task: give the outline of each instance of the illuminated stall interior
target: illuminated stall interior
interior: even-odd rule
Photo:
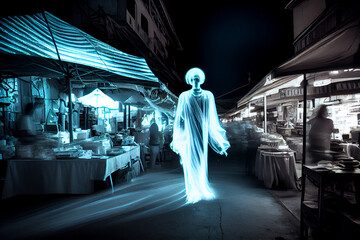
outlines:
[[[7,165],[7,172],[10,168],[21,170],[21,166],[41,160],[52,160],[58,164],[58,170],[63,167],[62,159],[69,159],[75,169],[83,169],[71,184],[79,187],[69,188],[64,179],[64,186],[53,190],[51,186],[43,186],[44,182],[28,179],[26,174],[13,180],[10,174],[6,175],[3,198],[12,196],[24,191],[29,193],[36,192],[22,182],[33,182],[45,191],[64,193],[89,193],[93,189],[89,184],[76,183],[87,177],[92,180],[109,181],[113,187],[111,175],[119,171],[131,172],[131,176],[137,175],[146,168],[146,157],[148,153],[149,129],[152,119],[159,125],[160,132],[164,132],[166,127],[172,123],[177,97],[162,84],[152,72],[143,58],[124,53],[98,40],[47,12],[37,14],[0,19],[0,71],[1,75],[0,96],[1,123],[0,130],[2,159],[19,159]],[[21,182],[22,189],[12,188],[14,180]],[[84,163],[85,159],[89,160],[90,169],[77,166]],[[31,124],[32,132],[26,140],[22,131],[28,131]],[[50,168],[51,163],[40,162],[44,169]],[[29,106],[34,106],[34,113],[26,112]],[[63,179],[59,170],[58,175],[50,176]],[[107,171],[103,171],[96,164],[103,166]],[[42,166],[35,170],[41,172]],[[80,164],[79,159],[84,160]]]

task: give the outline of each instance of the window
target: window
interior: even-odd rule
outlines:
[[[141,15],[141,27],[144,31],[147,35],[148,33],[148,21],[144,15],[142,13]]]
[[[135,19],[136,4],[135,0],[127,0],[127,9],[131,16]]]

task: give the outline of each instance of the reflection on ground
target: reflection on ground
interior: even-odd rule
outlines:
[[[0,231],[0,236],[4,235],[16,238],[35,236],[40,233],[43,234],[57,231],[78,225],[93,222],[100,221],[110,217],[118,217],[119,221],[130,221],[141,218],[176,210],[186,204],[186,195],[184,185],[183,176],[177,169],[165,171],[154,172],[132,179],[131,182],[115,187],[115,192],[111,193],[109,189],[95,194],[77,197],[60,203],[58,202],[46,205],[21,214],[21,216],[16,216],[11,219],[7,219],[6,222],[1,224]]]

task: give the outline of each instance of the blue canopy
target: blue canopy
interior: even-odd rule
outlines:
[[[160,85],[159,81],[147,64],[145,59],[122,52],[98,40],[77,28],[67,23],[47,12],[30,15],[7,17],[0,19],[0,71],[2,76],[7,74],[18,76],[30,75],[45,76],[49,77],[70,74],[72,78],[77,78],[81,80],[103,80],[113,82],[117,82],[156,86]]]

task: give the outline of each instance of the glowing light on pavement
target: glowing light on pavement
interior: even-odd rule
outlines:
[[[116,187],[113,195],[109,189],[105,191],[86,196],[74,197],[58,200],[54,203],[44,205],[37,209],[33,209],[28,212],[22,212],[17,216],[8,219],[0,224],[0,236],[6,236],[6,239],[10,239],[28,238],[32,236],[36,236],[50,234],[76,226],[87,224],[96,221],[106,221],[109,219],[116,219],[116,223],[127,222],[176,210],[186,205],[184,186],[181,175],[170,171],[165,171],[157,173],[152,173],[133,179],[129,183]]]

